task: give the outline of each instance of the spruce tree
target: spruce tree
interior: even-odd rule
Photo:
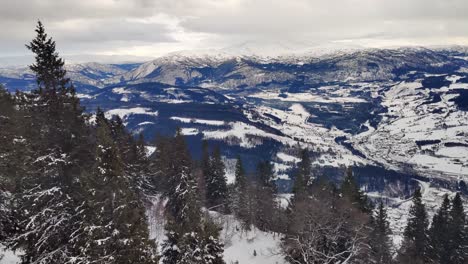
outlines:
[[[89,165],[88,135],[81,107],[64,69],[64,63],[55,50],[55,42],[45,34],[44,28],[39,21],[36,38],[28,46],[35,54],[36,63],[31,66],[31,70],[36,74],[39,89],[29,94],[18,94],[18,108],[28,114],[29,122],[23,128],[23,142],[27,142],[29,151],[25,156],[22,165],[26,172],[22,175],[19,191],[14,196],[15,211],[18,221],[18,226],[11,244],[14,249],[23,249],[22,261],[26,263],[66,263],[73,260],[77,253],[68,241],[79,225],[80,217],[80,198],[81,190],[79,176]]]
[[[437,263],[444,264],[452,263],[450,261],[449,243],[450,245],[450,228],[449,224],[450,218],[449,211],[450,213],[450,201],[447,194],[445,195],[441,206],[436,214],[434,215],[431,226],[429,230],[429,255],[432,260]]]
[[[301,161],[299,162],[292,190],[293,196],[290,201],[286,211],[288,222],[296,222],[304,213],[300,212],[310,198],[309,194],[309,188],[311,173],[311,162],[308,149],[302,149],[301,152]],[[287,233],[291,232],[291,226],[286,224]]]
[[[209,208],[214,207],[214,209],[221,211],[225,211],[227,208],[227,195],[228,197],[227,180],[225,174],[225,166],[223,161],[221,157],[220,148],[216,147],[210,160],[210,169],[208,175],[206,175],[206,192],[207,204]]]
[[[238,155],[236,159],[235,172],[235,183],[236,189],[241,190],[243,190],[245,187],[247,183],[247,180],[245,170],[243,165],[242,160],[240,155]]]
[[[341,186],[341,192],[342,196],[350,201],[357,208],[366,213],[371,213],[372,209],[372,206],[366,195],[360,190],[358,185],[353,175],[352,167],[346,168],[346,174]]]
[[[164,264],[193,263],[201,263],[202,256],[200,247],[201,219],[200,205],[197,200],[196,186],[196,182],[192,174],[192,164],[185,140],[179,128],[175,137],[176,138],[172,139],[170,152],[165,155],[170,155],[171,159],[167,161],[169,163],[167,167],[168,185],[167,191],[165,195],[168,199],[166,206],[166,217],[167,215],[166,234],[167,238],[163,244],[162,259]]]
[[[308,191],[308,187],[310,183],[311,179],[311,162],[309,152],[307,149],[303,149],[302,151],[301,149],[301,161],[299,162],[297,171],[293,188],[293,194],[298,198],[303,197],[301,196],[307,195]]]
[[[203,264],[207,263],[220,264],[224,264],[221,257],[223,250],[223,245],[218,241],[219,229],[208,219],[202,217],[200,204],[198,200],[197,189],[197,185],[192,173],[192,163],[185,140],[179,128],[174,139],[170,139],[170,144],[166,144],[168,152],[166,154],[171,158],[166,161],[167,165],[164,169],[168,176],[168,187],[165,195],[168,200],[166,204],[166,216],[167,220],[166,229],[166,235],[167,239],[163,242],[162,249],[162,263],[167,264]]]
[[[36,32],[36,38],[29,43],[29,44],[25,46],[35,54],[35,63],[30,66],[30,68],[36,75],[37,83],[39,87],[39,92],[47,94],[53,97],[65,92],[69,89],[68,85],[71,80],[66,77],[66,72],[64,68],[65,62],[61,59],[56,51],[56,42],[49,38],[41,21],[38,21]]]
[[[458,264],[467,263],[468,261],[468,225],[466,215],[464,211],[463,202],[460,193],[457,193],[453,199],[451,209],[449,213],[449,234],[450,238],[449,245],[449,254],[448,252],[449,259],[448,263]]]
[[[87,192],[85,211],[85,222],[82,228],[78,241],[83,244],[83,254],[81,258],[91,263],[156,263],[155,245],[149,240],[145,210],[129,178],[125,173],[123,161],[116,145],[112,138],[110,126],[101,119],[97,120],[96,158],[92,173],[86,179],[85,185]]]
[[[425,206],[422,202],[422,196],[419,188],[414,192],[412,200],[413,204],[410,209],[407,225],[404,231],[403,243],[400,249],[399,261],[402,263],[426,263],[428,260],[428,218]]]
[[[371,221],[370,248],[371,246],[370,258],[372,263],[379,264],[388,264],[392,262],[392,258],[391,251],[392,243],[390,239],[391,230],[390,229],[386,210],[382,201],[381,201]]]
[[[219,240],[220,233],[221,229],[207,216],[204,223],[203,238],[203,245],[204,243],[203,252],[203,263],[210,264],[223,264],[225,263],[223,259],[224,246]]]
[[[252,223],[250,222],[251,218],[249,215],[248,201],[249,191],[248,184],[246,176],[241,157],[238,155],[236,160],[235,173],[235,180],[232,197],[233,197],[233,207],[235,215],[242,221],[244,229],[248,229]]]
[[[254,191],[256,212],[255,213],[255,224],[259,229],[265,231],[273,229],[272,223],[276,210],[275,192],[276,194],[276,185],[274,180],[273,165],[268,161],[262,161],[258,163],[257,168],[256,183]]]

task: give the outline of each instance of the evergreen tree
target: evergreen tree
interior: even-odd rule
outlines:
[[[301,152],[301,161],[299,162],[292,191],[293,195],[289,203],[286,213],[289,222],[293,221],[299,222],[302,220],[297,220],[304,214],[300,212],[310,198],[309,195],[309,187],[311,172],[311,162],[308,149],[302,149]],[[286,224],[287,233],[291,232],[292,227],[288,224]]]
[[[382,201],[381,201],[377,209],[374,217],[372,217],[371,228],[370,240],[371,254],[370,258],[372,263],[381,264],[388,264],[392,262],[392,258],[391,251],[392,243],[390,237],[391,231],[389,227],[389,223],[387,217],[387,213]]]
[[[165,264],[185,264],[224,263],[220,257],[223,251],[223,246],[218,240],[219,230],[212,226],[211,222],[204,223],[201,213],[196,187],[197,185],[192,173],[191,159],[184,138],[178,128],[175,138],[171,140],[169,151],[167,154],[171,157],[168,161],[167,171],[169,180],[166,195],[168,199],[166,206],[167,223],[166,228],[167,239],[163,242],[162,262]]]
[[[463,202],[460,193],[457,193],[453,199],[451,209],[449,213],[449,234],[450,238],[449,245],[449,251],[448,255],[450,260],[446,263],[460,264],[464,263],[468,263],[468,228],[466,214],[464,211]]]
[[[238,155],[236,159],[235,172],[235,183],[236,189],[240,191],[245,189],[245,187],[247,184],[247,180],[245,170],[243,165],[242,160],[240,155]]]
[[[212,158],[210,160],[210,167],[208,175],[206,175],[206,192],[207,204],[209,208],[216,207],[215,209],[222,211],[225,211],[227,208],[226,204],[227,200],[227,195],[228,191],[227,186],[227,180],[225,174],[225,166],[222,160],[220,151],[219,147],[216,147],[213,152]]]
[[[88,192],[85,209],[85,222],[82,227],[81,236],[83,247],[83,259],[90,263],[156,263],[156,256],[153,243],[149,240],[145,210],[135,191],[129,178],[125,174],[124,165],[117,147],[111,136],[111,131],[107,122],[97,121],[96,160],[92,173],[86,179],[85,185]]]
[[[39,21],[37,31],[37,36],[28,47],[35,53],[36,63],[30,67],[36,75],[39,89],[29,94],[18,94],[18,108],[28,115],[29,122],[23,127],[23,142],[27,142],[29,150],[23,159],[23,167],[25,172],[21,177],[19,191],[14,195],[15,216],[18,220],[18,226],[10,245],[15,249],[20,248],[25,252],[22,256],[23,263],[66,263],[73,260],[76,253],[68,240],[78,227],[80,210],[80,196],[81,192],[79,176],[89,165],[89,160],[88,135],[78,98],[76,98],[73,87],[65,76],[66,72],[63,67],[63,60],[59,58],[55,50],[55,44],[45,33],[42,25]]]
[[[295,180],[293,188],[293,193],[297,199],[304,195],[307,195],[308,191],[308,187],[310,183],[311,179],[311,162],[309,152],[307,149],[303,149],[302,151],[301,149],[301,161],[299,162]]]
[[[51,96],[57,96],[58,94],[66,92],[69,87],[67,87],[70,81],[66,76],[66,72],[64,68],[64,61],[61,59],[56,51],[56,45],[52,38],[49,38],[41,21],[38,21],[36,32],[36,38],[29,43],[30,44],[25,46],[35,54],[35,63],[30,66],[30,69],[35,73],[40,93],[45,93]]]
[[[223,264],[225,263],[223,259],[224,245],[219,241],[219,237],[221,229],[207,216],[204,224],[203,241],[204,246],[203,251],[203,263],[210,264]]]
[[[11,203],[11,194],[16,192],[23,172],[22,163],[24,156],[22,153],[25,147],[24,139],[21,135],[21,129],[19,124],[23,122],[20,114],[15,105],[15,100],[0,83],[0,157],[0,240],[0,244],[5,244],[16,226],[16,220],[12,214],[13,207]]]
[[[429,241],[430,245],[429,249],[429,255],[432,260],[437,263],[443,264],[447,264],[452,263],[450,260],[449,243],[450,245],[450,228],[449,224],[450,218],[449,211],[450,213],[450,201],[447,194],[445,195],[441,206],[438,211],[433,218],[432,224],[429,230]]]
[[[165,154],[171,156],[171,159],[167,161],[169,163],[167,167],[168,179],[168,188],[166,194],[168,201],[166,204],[167,226],[166,224],[167,238],[163,244],[163,264],[194,263],[201,263],[202,258],[200,245],[201,219],[200,207],[197,200],[196,186],[196,182],[192,174],[192,166],[185,140],[179,128],[175,137],[176,138],[172,139],[170,152]]]
[[[245,229],[248,229],[252,223],[250,222],[251,218],[249,214],[248,198],[250,194],[249,193],[248,183],[247,180],[241,157],[238,154],[235,169],[235,180],[232,197],[233,197],[233,207],[235,215],[241,220]]]
[[[358,185],[355,180],[351,166],[346,169],[346,174],[341,186],[341,192],[342,196],[350,201],[357,208],[364,212],[368,213],[372,213],[372,206],[366,195],[360,190]]]
[[[276,203],[274,194],[276,193],[276,185],[274,180],[273,165],[268,161],[260,161],[257,166],[257,171],[256,184],[254,189],[255,205],[256,210],[255,215],[255,225],[261,230],[265,231],[272,230],[273,226],[273,219],[275,215],[276,209]]]
[[[402,247],[400,248],[399,263],[426,263],[428,260],[428,218],[425,206],[422,202],[421,190],[417,188],[412,197],[413,204],[410,209],[407,225],[404,231],[404,237]]]

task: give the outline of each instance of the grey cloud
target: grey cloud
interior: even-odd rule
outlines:
[[[191,43],[180,43],[191,39],[192,34],[204,35],[203,46],[207,47],[223,45],[227,46],[248,40],[257,39],[280,42],[284,40],[315,43],[347,39],[405,39],[423,43],[428,38],[450,41],[451,38],[468,38],[468,1],[463,0],[287,0],[99,0],[0,0],[0,29],[3,33],[0,37],[0,54],[20,53],[24,49],[22,45],[34,35],[33,29],[37,18],[44,20],[48,30],[62,45],[66,52],[80,52],[80,49],[89,52],[113,49],[124,50],[126,46],[134,46],[158,43],[174,43],[178,42],[178,46],[190,48]],[[162,15],[161,21],[153,18]],[[164,15],[171,20],[164,22]]]

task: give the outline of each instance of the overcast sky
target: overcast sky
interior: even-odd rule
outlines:
[[[303,46],[326,44],[361,45],[373,47],[419,45],[468,45],[468,0],[462,0],[0,0],[0,56],[24,55],[28,53],[24,46],[34,35],[34,29],[37,19],[42,20],[48,32],[57,42],[57,47],[62,54],[84,54],[158,56],[174,51],[220,48],[238,45],[245,42],[278,44],[285,43],[296,43]]]

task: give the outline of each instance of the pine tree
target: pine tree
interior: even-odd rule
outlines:
[[[170,155],[171,159],[167,160],[168,164],[166,173],[168,174],[168,188],[165,194],[168,199],[166,206],[167,223],[166,228],[167,239],[163,242],[163,250],[162,254],[164,264],[192,263],[202,263],[201,245],[200,241],[201,227],[201,214],[196,191],[196,182],[192,174],[192,166],[185,140],[179,128],[175,137],[176,138],[172,139],[170,152],[165,155]]]
[[[428,260],[428,218],[425,206],[422,202],[421,190],[417,188],[412,197],[413,204],[410,209],[407,225],[404,231],[404,237],[402,246],[400,250],[399,261],[402,263],[426,263]]]
[[[290,201],[286,211],[288,222],[301,222],[298,220],[304,213],[300,212],[310,198],[309,193],[309,188],[311,173],[311,162],[308,149],[302,149],[301,152],[301,160],[298,165],[294,183],[292,190],[293,196]],[[291,232],[292,227],[290,225],[286,224],[287,233]]]
[[[204,177],[206,177],[206,192],[207,204],[209,208],[213,207],[218,210],[225,211],[227,208],[226,204],[227,202],[228,191],[227,186],[227,180],[225,174],[225,166],[222,160],[220,151],[219,147],[216,147],[213,152],[212,158],[210,160],[210,168],[208,174]]]
[[[449,260],[447,263],[460,264],[468,262],[468,225],[466,215],[464,211],[463,202],[460,193],[457,193],[453,199],[451,209],[449,213],[449,234],[450,238],[449,245],[449,254],[448,252]]]
[[[207,216],[204,223],[203,242],[204,246],[203,251],[203,263],[210,264],[223,264],[225,263],[223,259],[224,245],[219,241],[219,237],[221,229]]]
[[[111,131],[107,123],[102,120],[97,121],[96,159],[93,171],[86,179],[85,185],[88,193],[85,208],[85,222],[80,233],[81,237],[77,241],[83,243],[83,259],[90,263],[156,263],[155,247],[148,237],[148,233],[145,210],[135,191],[129,178],[125,174],[124,165],[117,147],[111,137]]]
[[[36,32],[36,38],[25,46],[35,54],[35,63],[30,66],[30,68],[36,75],[37,82],[39,87],[39,92],[47,94],[51,96],[57,96],[62,93],[66,92],[69,87],[67,87],[70,81],[66,76],[66,72],[64,68],[64,61],[61,59],[56,51],[56,45],[52,38],[49,38],[41,21],[38,21]]]
[[[156,187],[152,181],[150,174],[150,161],[147,155],[146,147],[146,143],[143,134],[139,134],[138,139],[131,145],[133,161],[129,165],[129,173],[134,184],[138,188],[139,192],[150,194],[155,192]]]
[[[299,198],[304,195],[307,195],[308,191],[308,187],[310,183],[311,179],[310,180],[311,174],[311,162],[309,152],[307,149],[303,149],[302,151],[301,149],[301,161],[299,162],[295,180],[293,188],[293,194],[298,198]]]
[[[249,229],[250,225],[252,224],[251,219],[252,219],[249,214],[249,209],[248,196],[250,195],[246,176],[241,157],[238,155],[236,160],[235,173],[235,180],[232,197],[233,197],[233,207],[235,215],[242,221],[244,229]]]
[[[237,190],[244,190],[246,185],[247,185],[247,182],[245,170],[243,165],[242,160],[240,155],[238,155],[236,159],[235,172],[235,185]]]
[[[37,31],[37,36],[28,47],[35,53],[36,63],[30,67],[36,75],[39,89],[29,94],[18,94],[18,108],[28,114],[29,122],[23,128],[23,142],[27,142],[28,151],[23,159],[23,167],[25,172],[21,177],[21,185],[14,197],[15,213],[19,223],[11,245],[15,249],[20,248],[25,252],[22,256],[22,261],[26,263],[66,263],[73,260],[76,253],[68,241],[73,232],[78,228],[80,207],[79,197],[81,193],[79,179],[81,172],[87,168],[89,153],[87,146],[87,131],[79,101],[75,96],[74,89],[66,77],[66,72],[63,67],[63,60],[59,58],[55,50],[55,43],[45,33],[42,25],[39,21]]]
[[[370,240],[371,254],[370,258],[372,263],[381,264],[388,264],[392,262],[392,258],[391,251],[392,243],[390,239],[391,230],[390,229],[386,210],[382,201],[381,201],[376,211],[374,216],[371,221],[371,228]]]
[[[450,213],[450,201],[447,194],[445,195],[441,206],[436,214],[434,215],[432,223],[428,233],[429,233],[429,242],[430,246],[429,255],[431,259],[437,263],[443,264],[447,264],[452,263],[449,261],[450,255],[449,249],[450,235],[450,228],[449,224],[450,218],[449,211]]]
[[[271,163],[267,161],[263,161],[258,163],[257,167],[256,188],[254,189],[255,201],[256,212],[255,213],[255,224],[259,229],[264,231],[268,230],[272,230],[273,226],[272,225],[273,220],[276,210],[276,204],[274,195],[276,192],[276,185],[274,179],[273,167]]]
[[[366,213],[371,213],[372,209],[372,206],[369,201],[366,195],[360,190],[358,185],[355,180],[351,166],[346,169],[346,174],[341,186],[341,190],[342,196],[350,201],[357,208]]]
[[[220,264],[225,264],[222,259],[223,245],[219,241],[219,228],[207,217],[203,218],[201,214],[201,208],[198,199],[196,182],[192,174],[192,169],[191,160],[184,137],[179,128],[175,137],[165,144],[167,153],[170,158],[163,163],[167,163],[164,169],[168,176],[168,188],[165,194],[168,199],[166,206],[166,216],[167,220],[166,229],[166,233],[167,239],[163,242],[162,249],[162,263],[167,264],[203,264],[207,263]]]
[[[21,115],[15,106],[15,100],[1,84],[0,85],[0,159],[0,244],[5,244],[16,226],[16,221],[12,214],[13,207],[11,203],[12,193],[16,193],[23,171],[22,167],[23,159],[22,150],[24,150],[24,142],[19,124],[23,122]]]

